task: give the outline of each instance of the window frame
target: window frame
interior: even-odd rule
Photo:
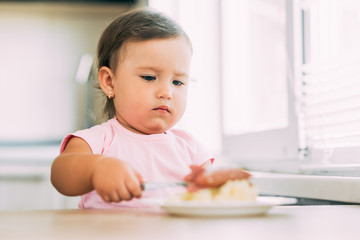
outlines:
[[[288,78],[288,117],[289,123],[288,127],[261,132],[257,132],[231,136],[223,134],[222,138],[224,154],[225,158],[242,166],[251,170],[258,171],[285,173],[349,176],[358,176],[360,169],[360,164],[353,161],[343,163],[338,159],[345,158],[351,154],[360,156],[360,147],[338,149],[330,162],[313,160],[309,157],[323,153],[309,149],[301,140],[303,137],[301,130],[302,126],[301,104],[299,99],[301,98],[301,71],[305,55],[307,50],[304,36],[305,32],[304,24],[306,24],[302,15],[302,8],[309,3],[298,0],[286,1],[287,23],[286,27],[287,31],[286,38],[290,69],[287,74]],[[255,152],[254,149],[260,149]]]
[[[288,127],[276,129],[266,131],[249,133],[236,135],[225,135],[223,130],[222,136],[224,155],[227,160],[231,162],[235,162],[247,168],[254,170],[274,171],[285,172],[297,172],[299,167],[299,153],[299,144],[297,112],[298,107],[297,104],[296,88],[297,71],[296,66],[298,66],[297,60],[300,52],[293,47],[300,42],[298,41],[299,29],[293,29],[294,23],[297,19],[295,8],[293,1],[286,1],[286,44],[290,69],[287,70],[288,111]],[[258,151],[254,151],[254,149],[262,149]]]
[[[358,176],[360,169],[360,162],[358,156],[360,156],[360,146],[350,147],[341,147],[332,149],[332,152],[321,149],[312,149],[306,145],[306,141],[302,139],[299,139],[302,151],[300,157],[303,161],[300,167],[302,171],[319,174],[331,174],[351,176]],[[302,42],[301,47],[302,61],[297,63],[298,74],[299,78],[297,82],[301,82],[300,78],[302,69],[306,63],[306,56],[310,54],[311,47],[309,41],[305,36],[310,34],[310,20],[303,14],[311,7],[312,1],[310,0],[302,1],[298,0],[294,0],[297,4],[296,11],[300,12],[299,20],[301,19],[301,35]],[[298,86],[298,91],[300,91],[301,86]],[[298,124],[302,124],[300,120]],[[301,134],[301,129],[298,130]]]

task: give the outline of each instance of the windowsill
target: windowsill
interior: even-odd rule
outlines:
[[[279,195],[293,197],[317,199],[353,203],[360,203],[360,178],[358,177],[323,176],[311,175],[288,174],[257,172],[252,172],[253,176],[252,181],[259,191],[259,194],[270,195]]]

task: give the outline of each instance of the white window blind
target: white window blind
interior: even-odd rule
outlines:
[[[360,146],[360,59],[353,62],[338,64],[334,64],[334,66],[324,66],[316,69],[311,72],[311,68],[304,67],[303,71],[304,75],[303,80],[303,98],[305,122],[304,124],[307,137],[307,143],[315,148],[331,148]]]
[[[324,167],[334,165],[343,166],[351,164],[360,165],[360,49],[355,42],[360,40],[360,4],[349,0],[343,1],[337,0],[319,1],[307,1],[302,11],[303,33],[303,60],[301,80],[301,90],[299,120],[301,143],[304,153],[305,160],[312,165]]]

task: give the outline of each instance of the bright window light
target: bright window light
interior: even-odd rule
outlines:
[[[359,163],[358,154],[360,150],[360,48],[358,44],[360,40],[360,2],[349,0],[340,1],[336,0],[320,0],[318,1],[306,1],[302,8],[304,21],[304,62],[301,67],[302,72],[300,80],[302,84],[301,111],[303,115],[301,119],[301,144],[308,149],[306,157],[310,164],[325,166],[337,164]]]
[[[284,0],[276,1],[265,1],[230,0],[221,2],[222,16],[222,30],[221,34],[222,40],[222,79],[223,93],[224,135],[233,135],[262,131],[288,127],[288,104],[286,75],[287,71],[286,34],[286,5]]]

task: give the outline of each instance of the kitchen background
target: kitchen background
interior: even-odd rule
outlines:
[[[67,199],[72,205],[71,198],[64,198],[54,190],[49,181],[49,171],[51,162],[58,154],[60,141],[67,134],[79,129],[91,126],[96,122],[95,117],[102,111],[96,111],[95,91],[92,85],[94,80],[93,58],[98,40],[105,27],[110,23],[113,18],[137,5],[145,5],[141,1],[132,3],[128,1],[106,1],[102,2],[82,1],[0,1],[0,105],[1,113],[0,140],[0,209],[56,208],[67,207]]]
[[[49,180],[51,162],[57,156],[62,138],[73,131],[91,126],[101,121],[101,103],[93,86],[97,79],[93,65],[97,42],[104,28],[118,15],[130,9],[147,5],[164,12],[178,21],[184,28],[192,39],[194,50],[188,108],[178,127],[185,128],[194,134],[216,158],[217,164],[237,164],[256,171],[302,175],[351,176],[351,183],[358,189],[359,194],[349,199],[360,201],[359,173],[360,155],[360,80],[359,76],[360,4],[355,1],[289,0],[156,0],[118,1],[102,0],[43,1],[0,1],[0,107],[1,111],[0,130],[0,209],[28,209],[75,208],[79,198],[65,197],[56,192]]]

